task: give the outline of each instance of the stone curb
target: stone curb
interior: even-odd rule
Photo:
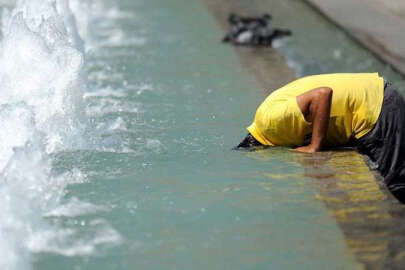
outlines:
[[[392,66],[392,68],[405,76],[405,18],[401,18],[389,10],[384,8],[384,3],[381,1],[349,0],[303,0],[324,16],[342,29],[362,45],[368,49],[380,59]]]

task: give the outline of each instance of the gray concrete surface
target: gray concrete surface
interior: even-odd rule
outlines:
[[[304,0],[317,9],[327,17],[341,27],[348,33],[384,61],[390,64],[396,70],[405,76],[405,1],[397,0]]]

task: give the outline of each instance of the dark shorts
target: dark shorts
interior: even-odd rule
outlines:
[[[401,95],[388,84],[385,88],[382,108],[376,124],[371,131],[364,136],[357,140],[356,145],[358,152],[369,157],[371,168],[378,170],[383,177],[386,185],[393,195],[403,203],[405,203],[405,102]]]

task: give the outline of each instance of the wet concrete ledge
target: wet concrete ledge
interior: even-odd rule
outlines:
[[[397,0],[304,0],[333,22],[342,28],[351,36],[361,44],[372,52],[379,58],[393,67],[397,71],[405,76],[405,36],[404,32],[405,26],[405,2]]]

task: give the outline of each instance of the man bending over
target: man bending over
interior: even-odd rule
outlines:
[[[296,151],[306,153],[313,153],[326,148],[342,146],[354,146],[360,153],[367,155],[384,178],[384,182],[392,193],[403,203],[405,202],[405,102],[398,92],[393,89],[389,83],[384,83],[384,79],[376,73],[344,73],[340,74],[327,74],[310,76],[299,79],[288,84],[270,94],[258,108],[253,122],[247,129],[249,133],[237,148],[246,148],[259,145],[270,146],[281,146],[294,147]]]

